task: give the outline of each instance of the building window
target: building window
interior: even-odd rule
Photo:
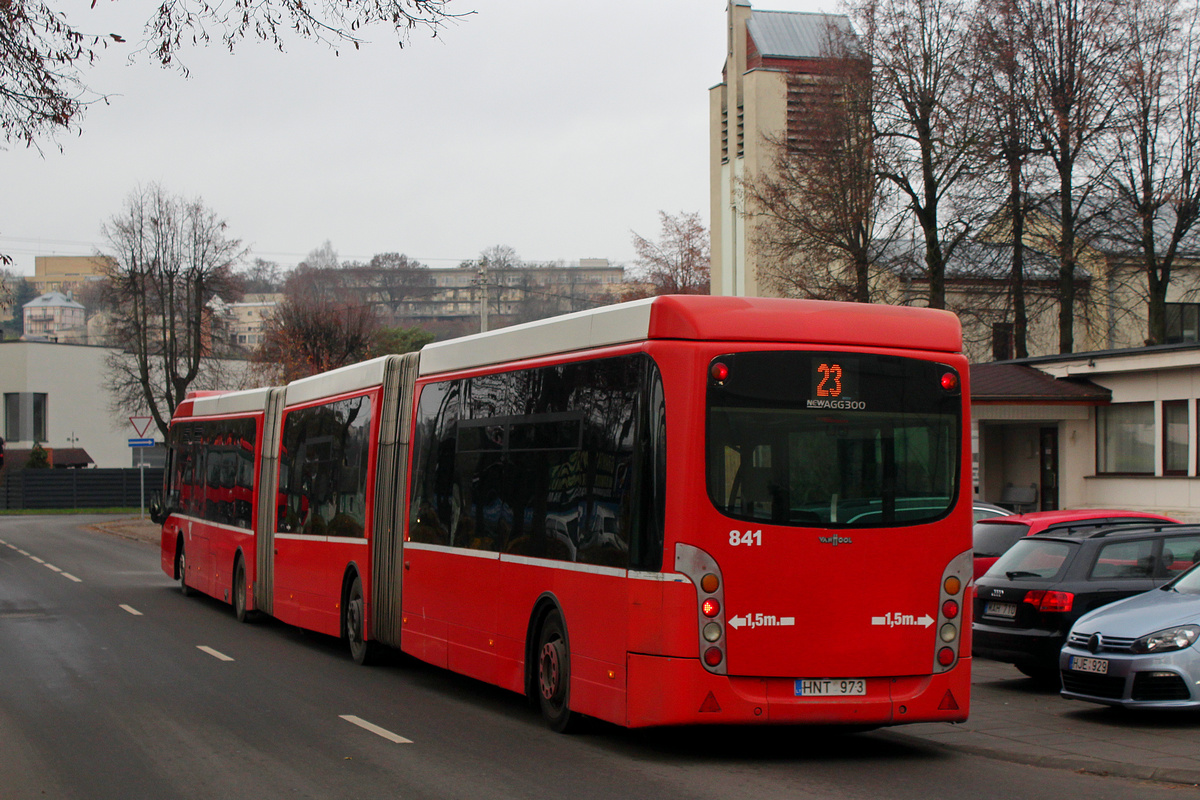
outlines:
[[[1111,474],[1155,474],[1154,406],[1152,402],[1117,404],[1097,409],[1097,472]]]
[[[1188,400],[1173,400],[1162,402],[1163,418],[1163,472],[1168,475],[1186,475],[1188,471],[1189,454],[1188,417]]]
[[[1200,303],[1165,303],[1166,329],[1166,343],[1200,342]]]
[[[11,441],[46,442],[46,417],[47,393],[4,393],[5,437]]]
[[[1001,322],[992,324],[992,338],[993,360],[1002,361],[1014,358],[1015,350],[1015,344],[1014,323],[1008,322]]]

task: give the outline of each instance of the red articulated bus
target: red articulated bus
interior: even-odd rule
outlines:
[[[183,584],[232,603],[239,619],[255,609],[295,625],[346,638],[360,663],[381,643],[451,670],[528,695],[559,731],[585,715],[632,727],[701,723],[844,724],[871,726],[966,719],[970,686],[971,510],[967,371],[956,317],[929,309],[774,299],[668,296],[592,310],[431,345],[418,353],[380,358],[274,388],[188,398],[173,418],[163,520],[162,568]]]

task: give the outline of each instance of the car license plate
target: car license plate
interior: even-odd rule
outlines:
[[[794,691],[796,697],[860,696],[866,694],[865,679],[796,679],[794,683]]]
[[[990,616],[1001,617],[1009,619],[1015,618],[1017,607],[1015,603],[993,602],[988,602],[985,607],[984,616]]]
[[[1108,660],[1089,657],[1071,656],[1068,662],[1068,668],[1074,671],[1101,674],[1107,674],[1108,670]]]

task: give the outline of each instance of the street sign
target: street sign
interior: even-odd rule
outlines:
[[[129,419],[139,437],[143,437],[153,420],[153,418],[148,416],[131,416]]]
[[[155,440],[152,438],[133,438],[128,440],[128,444],[130,448],[147,447],[151,447],[155,446]]]

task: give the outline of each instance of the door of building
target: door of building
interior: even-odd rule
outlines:
[[[1055,510],[1059,508],[1058,477],[1059,466],[1058,449],[1058,427],[1042,427],[1040,431],[1039,439],[1040,467],[1040,510]]]

